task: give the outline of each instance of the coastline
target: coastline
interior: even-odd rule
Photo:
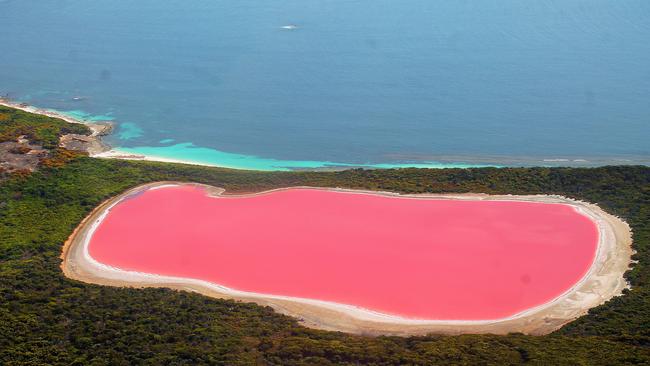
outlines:
[[[21,110],[27,112],[61,119],[70,123],[84,124],[90,128],[92,132],[91,136],[67,135],[61,138],[62,147],[72,140],[78,140],[84,143],[85,147],[76,149],[86,151],[90,157],[112,159],[134,160],[183,164],[226,168],[231,169],[265,171],[287,171],[300,170],[323,171],[337,171],[356,168],[376,169],[387,168],[459,168],[498,166],[487,164],[443,163],[424,162],[420,163],[370,164],[360,164],[340,163],[324,161],[288,161],[222,152],[216,150],[212,151],[222,155],[228,160],[236,162],[231,164],[219,162],[208,162],[197,159],[170,158],[149,153],[143,154],[124,151],[117,147],[113,147],[104,142],[102,137],[111,133],[113,129],[113,121],[89,121],[76,118],[63,113],[48,109],[35,107],[26,103],[16,102],[0,97],[0,105]],[[267,162],[267,166],[259,167],[250,162],[257,160]],[[207,148],[192,147],[193,150],[212,150]]]
[[[245,170],[267,171],[338,171],[357,168],[372,169],[425,168],[431,169],[450,168],[513,167],[593,167],[609,165],[650,165],[650,160],[642,156],[631,158],[603,157],[592,157],[588,159],[572,157],[498,156],[483,156],[477,157],[448,155],[442,156],[404,155],[386,155],[387,159],[401,161],[413,161],[409,163],[341,163],[325,161],[299,161],[279,160],[219,151],[209,148],[195,146],[190,143],[182,143],[171,146],[128,148],[113,147],[106,143],[102,137],[111,134],[114,126],[112,121],[87,120],[49,109],[35,107],[26,103],[16,102],[0,96],[0,105],[21,110],[27,112],[61,119],[71,123],[85,124],[92,130],[91,136],[67,135],[62,138],[62,147],[72,141],[73,149],[84,151],[91,157],[110,159],[134,160],[183,164]],[[145,150],[135,152],[127,150]]]
[[[623,277],[631,262],[631,233],[628,225],[621,220],[604,212],[595,205],[558,196],[494,196],[482,194],[430,195],[400,195],[395,193],[326,188],[321,189],[358,194],[377,194],[397,198],[429,199],[488,200],[508,200],[568,204],[595,222],[599,230],[599,245],[592,265],[583,278],[564,294],[549,302],[504,319],[480,321],[453,321],[415,320],[379,313],[349,305],[323,301],[243,292],[227,288],[207,281],[124,271],[99,263],[89,256],[87,249],[90,237],[110,208],[125,198],[140,191],[173,184],[188,184],[176,182],[157,182],[136,187],[104,202],[82,221],[64,245],[61,257],[63,261],[61,267],[67,277],[86,282],[106,285],[134,287],[165,287],[202,293],[208,296],[246,301],[272,307],[278,312],[296,317],[305,325],[314,328],[375,335],[412,335],[432,333],[449,334],[474,333],[487,333],[504,334],[512,332],[519,332],[538,335],[550,333],[565,324],[586,313],[588,309],[598,305],[620,294],[627,285]],[[225,192],[220,188],[200,185],[208,188],[209,195],[220,196]],[[281,188],[253,194],[262,194],[290,188]],[[229,197],[243,195],[223,195]]]

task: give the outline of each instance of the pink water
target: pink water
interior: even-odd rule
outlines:
[[[410,318],[449,320],[486,320],[507,317],[552,300],[569,289],[584,276],[592,262],[597,248],[598,234],[596,224],[567,205],[520,202],[410,199],[309,189],[293,189],[252,196],[221,198],[207,197],[202,187],[178,186],[150,190],[123,201],[113,208],[92,237],[89,247],[90,255],[100,262],[126,270],[206,280],[235,289],[253,292],[332,301]]]

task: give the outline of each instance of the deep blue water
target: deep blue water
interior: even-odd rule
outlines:
[[[502,165],[650,163],[650,1],[644,0],[502,0],[498,1],[428,0],[294,0],[272,1],[232,0],[154,1],[88,0],[0,0],[0,93],[34,105],[102,119],[109,115],[120,127],[109,142],[123,150],[224,165],[263,169],[322,166],[324,162],[384,164],[484,163]]]

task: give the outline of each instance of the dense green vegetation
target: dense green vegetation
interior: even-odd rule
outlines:
[[[38,145],[42,146],[46,149],[55,149],[59,144],[59,138],[63,135],[72,133],[76,134],[89,135],[91,132],[89,128],[82,124],[72,124],[57,118],[34,114],[11,108],[0,105],[0,142],[9,141],[15,141],[19,136],[23,136],[32,143]]]
[[[524,363],[548,365],[603,364],[650,364],[650,167],[610,167],[591,169],[506,169],[392,170],[328,172],[283,172],[265,173],[156,163],[134,162],[77,157],[61,167],[45,167],[29,176],[11,178],[0,184],[0,365],[33,364],[99,365],[264,364],[286,365],[369,364],[389,365],[408,364],[513,364]],[[78,223],[101,201],[138,184],[159,180],[188,180],[224,187],[231,192],[247,192],[292,185],[333,186],[387,190],[403,192],[476,192],[526,194],[539,193],[561,194],[598,203],[610,212],[625,218],[633,228],[638,264],[627,274],[633,289],[553,334],[541,337],[519,335],[491,336],[366,337],[306,329],[290,318],[256,305],[207,298],[200,295],[164,289],[130,289],[96,286],[65,279],[59,268],[61,246]]]
[[[233,364],[312,365],[344,364],[363,365],[495,364],[578,365],[650,364],[650,167],[609,167],[590,169],[554,168],[420,170],[416,169],[328,172],[282,172],[266,173],[168,164],[92,159],[57,147],[59,136],[68,133],[88,134],[85,126],[23,112],[0,106],[0,142],[12,140],[23,134],[32,142],[54,150],[41,164],[39,172],[7,175],[0,185],[0,365],[162,365]],[[360,188],[412,193],[437,192],[479,192],[501,194],[559,194],[598,203],[608,211],[624,218],[633,228],[637,264],[626,275],[633,288],[551,335],[538,337],[520,335],[494,336],[368,337],[305,329],[293,319],[256,305],[208,298],[200,295],[166,289],[133,289],[96,286],[69,280],[60,271],[60,252],[63,243],[83,218],[102,201],[135,185],[160,180],[194,181],[224,187],[230,192],[252,192],[278,187],[301,185]]]

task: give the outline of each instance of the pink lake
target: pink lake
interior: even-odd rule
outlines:
[[[154,189],[129,197],[112,208],[89,242],[89,253],[97,261],[120,269],[204,280],[241,291],[323,300],[350,305],[407,318],[437,320],[492,320],[508,317],[550,301],[567,291],[587,273],[596,253],[599,236],[596,224],[569,205],[511,201],[473,201],[403,198],[312,189],[291,189],[238,197],[208,197],[202,187],[186,185]]]

